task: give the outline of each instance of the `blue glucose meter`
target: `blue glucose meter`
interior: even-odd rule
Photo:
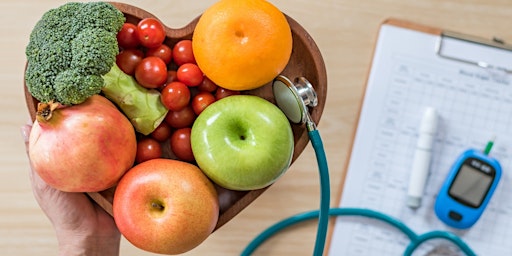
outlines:
[[[451,168],[447,177],[437,197],[435,204],[435,212],[439,219],[449,226],[460,229],[465,229],[471,227],[480,217],[492,196],[497,186],[501,176],[501,166],[497,160],[488,156],[492,143],[490,143],[485,151],[471,149],[464,152],[456,161]]]

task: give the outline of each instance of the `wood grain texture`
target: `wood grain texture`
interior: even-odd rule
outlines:
[[[498,37],[512,43],[512,23],[510,19],[512,4],[509,0],[438,0],[411,1],[393,0],[269,0],[290,17],[297,21],[308,33],[315,42],[322,54],[326,69],[328,88],[324,109],[318,127],[323,138],[331,175],[332,205],[341,186],[360,107],[375,41],[380,24],[391,17],[487,38]],[[66,2],[65,0],[7,0],[0,3],[2,37],[0,41],[3,59],[0,73],[2,88],[0,107],[2,111],[0,142],[0,202],[0,255],[56,255],[57,246],[54,232],[51,225],[34,200],[28,178],[28,162],[19,129],[29,118],[22,86],[25,61],[24,51],[30,31],[43,12]],[[317,166],[312,148],[308,144],[286,174],[229,222],[216,231],[202,245],[185,255],[238,255],[251,240],[265,228],[284,218],[297,213],[319,208],[319,197]],[[127,0],[123,3],[139,7],[156,16],[171,28],[183,28],[200,14],[216,0]],[[316,222],[311,221],[286,230],[266,243],[254,255],[311,255],[314,245]],[[121,246],[121,255],[156,255],[139,250],[123,239]]]

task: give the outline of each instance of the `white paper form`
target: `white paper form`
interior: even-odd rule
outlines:
[[[350,159],[341,200],[339,206],[366,208],[383,212],[401,220],[418,234],[436,230],[448,230],[457,234],[479,255],[512,255],[512,75],[501,71],[488,69],[439,57],[434,50],[440,36],[389,25],[382,25],[378,39]],[[491,155],[500,161],[503,171],[501,180],[490,202],[479,221],[471,228],[463,231],[452,229],[442,223],[436,216],[433,209],[435,198],[452,164],[463,151],[469,148],[484,149],[487,141],[496,138]],[[334,228],[329,255],[367,256],[378,255],[402,255],[409,241],[405,235],[386,224],[361,217],[338,217]],[[413,156],[423,111],[428,107],[434,107],[439,115],[438,133],[434,143],[430,173],[420,209],[414,210],[406,206],[406,197]],[[503,50],[489,52],[480,45],[456,42],[457,47],[451,47],[452,54],[463,55],[469,51],[473,59],[484,57],[486,61],[498,63],[502,66],[512,67],[512,52]],[[434,241],[421,246],[414,255],[425,255],[439,247],[450,248],[450,242]]]

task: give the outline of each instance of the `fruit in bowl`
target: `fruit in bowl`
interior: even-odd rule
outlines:
[[[128,120],[110,101],[99,95],[94,95],[81,104],[70,107],[58,108],[57,104],[41,104],[29,138],[29,151],[32,167],[46,183],[53,187],[66,192],[98,192],[114,186],[120,178],[134,164],[136,145],[134,128]],[[119,148],[124,148],[120,152]]]
[[[131,243],[144,250],[162,254],[177,254],[186,252],[197,246],[209,236],[215,227],[218,219],[219,209],[217,194],[214,186],[197,166],[180,161],[168,159],[153,159],[135,166],[126,173],[117,186],[113,201],[113,213],[116,224],[121,232]]]
[[[269,2],[265,1],[254,1],[222,0],[209,7],[202,15],[197,24],[194,31],[192,41],[194,53],[199,66],[210,79],[221,87],[233,90],[248,90],[257,88],[271,81],[284,70],[289,61],[292,50],[292,32],[284,14],[279,9]]]
[[[212,104],[199,115],[192,128],[191,141],[194,155],[199,167],[217,184],[225,188],[235,190],[250,190],[261,189],[268,186],[278,179],[288,168],[292,158],[294,145],[292,129],[287,118],[277,106],[259,97],[251,95],[238,95],[224,98]]]
[[[305,76],[314,85],[319,97],[319,103],[317,107],[311,110],[312,119],[318,123],[322,114],[326,96],[326,70],[320,52],[313,40],[303,28],[294,20],[288,16],[284,16],[291,30],[292,44],[293,50],[281,74],[291,77]],[[256,198],[265,191],[267,187],[244,191],[237,191],[223,188],[214,183],[217,190],[219,200],[219,215],[214,229],[219,228],[235,216]],[[191,93],[191,99],[198,90],[206,90],[216,95],[216,100],[232,94],[255,95],[271,103],[275,103],[269,83],[263,84],[258,88],[236,92],[228,91],[220,87],[211,86],[205,77],[206,85],[201,84],[189,89],[196,92]],[[183,42],[191,44],[195,28],[200,18],[199,16],[186,26],[179,29],[164,27],[165,36],[163,44],[174,50]],[[167,122],[168,119],[174,121],[168,122],[168,126],[179,125],[174,118],[167,118],[172,114],[178,114],[171,111],[167,114],[168,109],[163,106],[157,107],[152,121],[136,118],[130,118],[133,124],[142,124],[145,128],[155,129],[161,127],[161,122]],[[112,5],[123,14],[126,22],[135,25],[147,18],[157,19],[155,16],[142,9],[126,4],[113,2]],[[303,125],[291,124],[291,129],[293,133],[293,154],[291,158],[291,163],[299,156],[308,143],[307,131]],[[109,199],[113,193],[113,189],[100,193],[87,193],[107,211],[112,212],[112,203]],[[29,91],[27,81],[25,81],[25,91],[27,106],[33,120],[35,120],[39,100],[32,96]],[[182,56],[174,54],[181,51],[173,51],[172,57],[174,64],[167,64],[167,68],[177,68],[173,65],[181,65],[187,62],[194,62],[194,59],[187,56],[185,52],[181,52]],[[124,75],[122,70],[118,68],[115,73],[106,76],[110,82],[119,80],[120,77],[128,83],[133,84],[137,82],[135,78]],[[160,102],[160,95],[154,92],[162,91],[162,86],[154,89],[136,87],[138,91],[152,97],[152,103]],[[163,142],[163,158],[177,158],[170,149],[168,140],[160,138]],[[174,81],[176,74],[174,70],[168,70],[168,76],[167,81]],[[191,108],[187,108],[189,117],[196,115]],[[129,98],[120,97],[116,99],[121,102]],[[138,138],[146,136],[138,130]],[[180,127],[187,122],[180,122]],[[146,113],[142,111],[137,113]]]

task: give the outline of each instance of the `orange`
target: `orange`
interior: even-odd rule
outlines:
[[[275,6],[264,0],[221,0],[210,7],[202,14],[194,30],[192,41],[193,52],[198,65],[205,75],[218,85],[224,88],[237,91],[253,89],[262,86],[271,81],[284,70],[289,60],[292,50],[292,36],[290,27],[284,14]]]

